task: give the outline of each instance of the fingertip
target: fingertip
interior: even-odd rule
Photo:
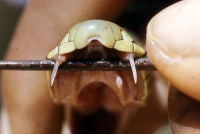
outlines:
[[[199,81],[200,77],[200,63],[199,59],[200,55],[200,23],[200,0],[184,0],[186,1],[181,1],[175,4],[170,6],[159,13],[152,18],[148,25],[147,30],[147,37],[146,42],[148,55],[151,60],[161,74],[169,80],[172,84],[183,92],[192,97],[200,101],[200,89],[199,91],[200,83]]]

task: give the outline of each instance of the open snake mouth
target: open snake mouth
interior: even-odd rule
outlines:
[[[51,94],[55,102],[64,104],[69,103],[84,112],[97,110],[102,107],[108,110],[114,110],[118,109],[127,104],[131,102],[140,102],[145,95],[145,91],[144,82],[141,72],[136,72],[134,61],[134,53],[126,53],[122,52],[112,49],[107,48],[100,44],[99,42],[93,41],[86,47],[82,49],[63,55],[57,55],[54,57],[55,65],[54,69],[51,75]],[[130,71],[58,71],[57,73],[58,66],[64,62],[72,60],[105,60],[103,59],[114,60],[129,61],[131,64],[133,73]]]

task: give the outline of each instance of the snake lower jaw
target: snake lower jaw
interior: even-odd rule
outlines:
[[[51,88],[51,95],[53,99],[56,103],[73,105],[84,112],[97,110],[102,107],[106,109],[111,111],[115,111],[118,109],[122,108],[122,106],[126,105],[131,102],[139,102],[144,95],[144,82],[142,78],[141,72],[138,72],[138,77],[139,81],[135,85],[132,75],[131,71],[83,71],[79,72],[75,71],[58,71],[58,72],[55,78],[53,86]]]

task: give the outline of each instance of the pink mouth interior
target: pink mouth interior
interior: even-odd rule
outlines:
[[[77,108],[78,106],[81,111],[87,111],[87,109],[91,109],[91,106],[93,111],[96,110],[97,110],[101,107],[106,109],[110,109],[112,105],[113,107],[114,105],[115,109],[122,106],[122,105],[118,97],[114,91],[107,85],[101,82],[91,82],[93,83],[89,83],[86,87],[84,87],[78,95],[77,98]]]

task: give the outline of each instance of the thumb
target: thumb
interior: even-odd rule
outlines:
[[[148,55],[151,60],[159,72],[173,84],[176,88],[180,90],[184,93],[197,100],[200,101],[200,40],[200,0],[184,0],[186,1],[181,1],[165,9],[159,13],[154,17],[152,19],[149,23],[147,29],[147,40],[146,42]]]

